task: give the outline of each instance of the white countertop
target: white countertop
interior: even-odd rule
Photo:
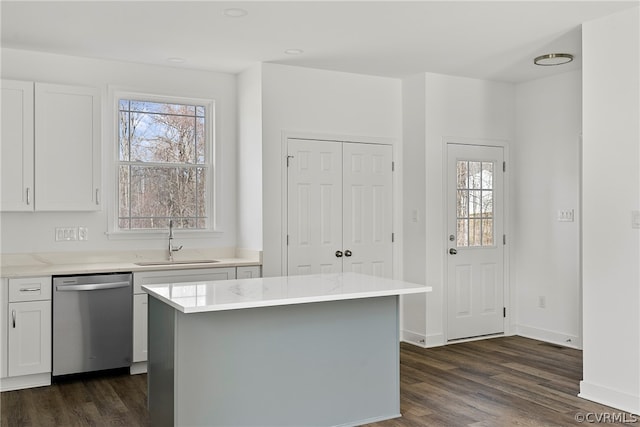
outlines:
[[[321,302],[430,292],[433,288],[403,281],[370,276],[354,273],[337,273],[335,274],[278,277],[166,284],[148,285],[141,287],[149,294],[184,313],[207,312],[319,302]]]
[[[186,264],[180,263],[156,265],[138,265],[139,262],[156,261],[166,260],[166,251],[158,250],[98,252],[67,252],[39,254],[3,254],[0,269],[0,276],[6,278],[12,278],[80,274],[88,274],[108,272],[129,272],[208,268],[214,268],[261,265],[260,253],[249,251],[192,249],[183,251],[174,256],[177,261],[192,260],[215,259],[216,263],[206,263]]]

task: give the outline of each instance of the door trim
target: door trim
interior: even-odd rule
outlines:
[[[395,170],[392,177],[393,206],[392,223],[395,240],[393,246],[393,279],[402,279],[400,259],[402,255],[402,198],[401,194],[402,174],[398,164],[402,154],[396,140],[392,138],[311,132],[282,130],[281,135],[281,151],[280,155],[281,165],[281,245],[281,275],[287,275],[288,269],[287,227],[288,223],[288,174],[287,165],[288,139],[295,139],[345,142],[354,143],[388,145],[392,146],[392,158],[395,164]]]
[[[503,270],[504,280],[503,297],[506,314],[504,321],[504,331],[501,335],[507,336],[515,333],[514,315],[513,311],[516,306],[510,285],[510,253],[513,240],[510,225],[510,171],[509,140],[456,137],[444,136],[442,140],[442,204],[444,212],[442,216],[442,225],[441,248],[443,255],[447,250],[448,225],[447,208],[447,161],[449,144],[497,147],[503,149],[503,159],[506,163],[506,170],[504,174],[503,186],[504,208],[503,216],[504,220],[503,231],[506,237],[506,243],[503,253]],[[443,271],[442,314],[444,345],[448,344],[448,288],[448,256],[443,256],[442,272]],[[455,340],[454,342],[461,342],[461,340]]]

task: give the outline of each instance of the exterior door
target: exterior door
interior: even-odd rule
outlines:
[[[392,278],[392,146],[328,141],[288,139],[287,259],[287,275],[313,274],[352,271]]]
[[[453,340],[500,333],[504,332],[504,230],[504,192],[503,147],[451,144],[447,146],[447,250],[448,340]]]

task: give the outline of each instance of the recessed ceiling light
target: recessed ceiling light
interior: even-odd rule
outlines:
[[[248,14],[247,10],[239,8],[229,8],[224,10],[224,15],[228,17],[237,18],[246,16]]]
[[[574,57],[572,54],[562,53],[554,53],[550,54],[547,54],[539,56],[534,59],[534,64],[541,66],[553,66],[565,64],[573,61]]]
[[[184,63],[185,61],[185,59],[180,57],[171,57],[167,58],[167,61],[173,63]]]
[[[298,55],[303,53],[304,51],[300,49],[288,49],[284,51],[285,54],[292,55]]]

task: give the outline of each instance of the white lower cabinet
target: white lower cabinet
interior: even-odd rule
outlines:
[[[148,302],[148,294],[137,294],[133,296],[133,363],[144,362],[147,360],[147,324]]]
[[[133,305],[133,364],[131,371],[132,374],[142,373],[146,372],[147,351],[147,311],[148,295],[141,289],[143,285],[155,284],[178,283],[197,281],[229,280],[238,277],[260,277],[260,266],[250,266],[248,267],[229,267],[183,270],[171,270],[140,272],[133,275],[134,288]]]
[[[0,300],[2,316],[2,344],[0,377],[2,377],[0,390],[4,391],[50,384],[52,339],[51,276],[46,277],[26,278],[3,280]]]
[[[27,375],[47,372],[51,372],[51,301],[33,301],[27,302],[9,303],[8,309],[9,313],[8,346],[8,376],[14,376]]]

